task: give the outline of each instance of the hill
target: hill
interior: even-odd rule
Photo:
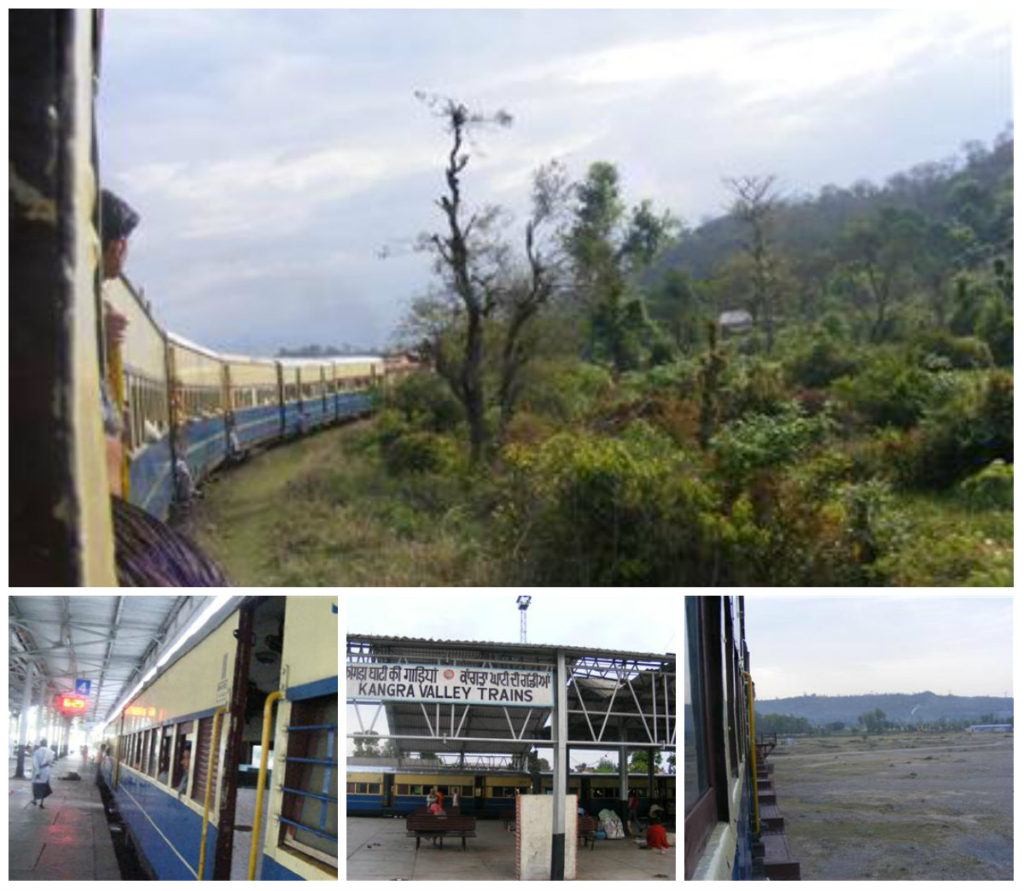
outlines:
[[[930,691],[912,694],[867,694],[848,696],[807,696],[757,700],[756,711],[761,714],[778,714],[807,719],[813,725],[822,725],[832,722],[842,722],[854,726],[862,714],[881,708],[888,720],[901,723],[929,723],[943,720],[956,721],[980,721],[986,715],[1002,720],[1013,716],[1013,698],[1007,697],[938,695]]]

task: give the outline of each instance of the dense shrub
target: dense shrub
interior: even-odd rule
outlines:
[[[555,585],[616,585],[715,584],[718,546],[726,538],[713,489],[694,475],[687,456],[650,427],[637,426],[624,437],[614,439],[587,433],[561,433],[536,448],[512,446],[503,453],[507,471],[502,484],[497,519],[511,583]]]
[[[919,363],[928,370],[955,369],[975,369],[988,368],[993,365],[993,355],[985,341],[975,337],[958,337],[945,330],[934,329],[916,338],[914,345],[920,356]]]
[[[982,306],[975,322],[975,334],[984,340],[990,349],[995,361],[1002,366],[1013,365],[1013,315],[1012,310],[1001,296],[992,296]]]
[[[1005,372],[992,372],[984,377],[970,381],[942,404],[930,410],[922,423],[909,460],[901,467],[904,481],[912,485],[945,488],[977,472],[997,459],[1013,463],[1013,377]]]
[[[996,460],[980,471],[964,480],[959,486],[968,503],[975,509],[992,509],[1013,510],[1013,467],[1000,460]]]
[[[424,431],[407,431],[393,438],[382,450],[384,461],[389,472],[393,474],[452,473],[457,469],[460,459],[458,448],[450,438],[437,434]]]
[[[524,373],[523,391],[519,403],[524,410],[562,422],[573,422],[581,419],[589,413],[597,402],[608,397],[613,392],[613,382],[608,370],[600,366],[578,361],[550,360],[533,362]]]
[[[842,344],[830,338],[818,340],[789,358],[785,364],[786,373],[791,381],[804,387],[813,388],[824,388],[840,377],[849,376],[857,372],[862,363],[849,344]]]
[[[775,414],[784,410],[791,397],[787,390],[782,364],[758,358],[744,358],[728,364],[720,394],[722,417],[727,420],[737,419],[749,414]]]
[[[911,361],[901,352],[885,350],[877,352],[866,366],[856,374],[838,379],[832,386],[832,392],[840,401],[873,425],[878,427],[893,426],[906,429],[918,423],[927,408],[941,396],[948,387],[943,375],[930,373]]]
[[[411,374],[396,384],[389,394],[388,403],[389,407],[400,414],[407,423],[439,433],[454,430],[464,417],[462,408],[442,378],[433,372],[422,371]]]
[[[735,484],[748,480],[754,473],[785,464],[808,452],[813,445],[821,441],[832,424],[827,414],[811,417],[805,416],[795,403],[789,403],[778,415],[757,414],[745,417],[726,425],[714,438],[711,443],[719,471],[725,479]]]

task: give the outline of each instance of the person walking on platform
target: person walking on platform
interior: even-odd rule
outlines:
[[[32,780],[32,788],[33,796],[32,805],[37,805],[44,810],[43,800],[53,793],[49,783],[51,766],[56,758],[55,753],[47,746],[47,741],[44,737],[32,757],[34,770]]]

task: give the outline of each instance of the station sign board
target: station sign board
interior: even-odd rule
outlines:
[[[377,699],[387,701],[427,702],[479,705],[532,707],[551,707],[553,703],[553,676],[551,672],[518,670],[463,666],[348,664],[347,669],[347,696],[351,699]]]
[[[57,708],[62,712],[66,714],[75,714],[83,712],[87,709],[88,704],[88,700],[80,696],[69,694],[60,694],[57,698]]]

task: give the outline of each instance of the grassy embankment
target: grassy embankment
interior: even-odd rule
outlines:
[[[222,475],[208,484],[192,519],[192,533],[203,547],[224,569],[234,585],[354,586],[480,585],[489,583],[487,558],[476,545],[479,534],[472,517],[452,504],[460,504],[455,482],[450,490],[389,477],[380,467],[375,446],[366,445],[369,424],[361,423],[318,433],[306,439],[254,456],[245,464]]]

